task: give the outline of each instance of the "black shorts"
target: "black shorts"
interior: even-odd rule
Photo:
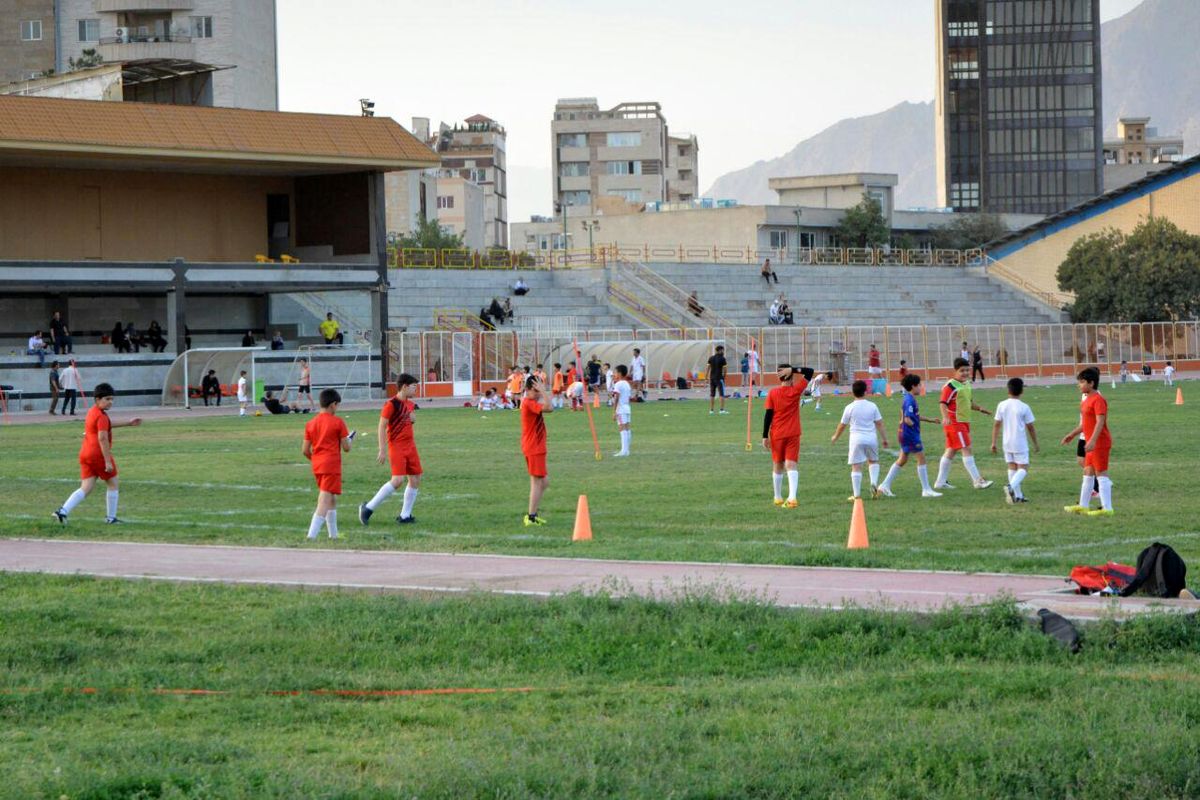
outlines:
[[[719,395],[723,398],[725,397],[725,391],[724,380],[720,381],[710,382],[710,398]]]
[[[297,390],[298,394],[307,394],[311,395],[311,385],[298,385]]]
[[[1082,459],[1086,457],[1086,443],[1084,439],[1080,438],[1081,439],[1077,439],[1077,457]]]

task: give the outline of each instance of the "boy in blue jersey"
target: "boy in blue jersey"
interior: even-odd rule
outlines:
[[[920,426],[921,422],[937,423],[941,420],[920,416],[914,390],[922,383],[920,376],[910,372],[904,376],[901,382],[904,392],[901,408],[901,417],[898,438],[901,448],[901,453],[876,491],[876,496],[895,497],[890,486],[908,460],[910,454],[914,455],[918,465],[917,470],[922,486],[922,496],[935,498],[943,495],[930,487],[926,459],[923,449]]]

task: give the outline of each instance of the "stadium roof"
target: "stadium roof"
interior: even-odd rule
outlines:
[[[239,165],[243,167],[312,168],[325,172],[332,168],[383,171],[437,166],[440,160],[433,152],[392,119],[131,102],[108,102],[0,95],[0,162],[49,156],[111,160],[136,159],[143,165],[154,159],[176,166],[182,163]]]

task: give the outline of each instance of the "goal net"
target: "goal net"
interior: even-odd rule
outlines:
[[[255,354],[264,352],[266,348],[201,348],[186,351],[175,359],[168,371],[163,385],[162,406],[188,407],[197,402],[201,402],[201,379],[212,370],[220,383],[222,395],[236,398],[236,386],[241,371],[246,370],[248,386],[253,394],[252,401],[258,401],[256,386],[257,375]]]
[[[379,351],[366,344],[358,345],[305,345],[298,348],[282,383],[285,388],[294,391],[300,382],[304,366],[308,366],[314,401],[322,389],[331,388],[336,389],[344,401],[377,399],[379,393],[376,389],[379,383],[380,369]]]
[[[620,363],[630,367],[634,348],[638,348],[646,363],[646,382],[650,385],[665,383],[673,384],[679,376],[692,380],[706,372],[708,359],[713,353],[716,346],[724,344],[724,340],[716,339],[694,340],[630,340],[593,341],[579,342],[580,367],[584,366],[593,355],[602,363],[607,362],[615,369]],[[574,359],[573,344],[568,342],[557,346],[549,350],[543,362],[568,364]]]

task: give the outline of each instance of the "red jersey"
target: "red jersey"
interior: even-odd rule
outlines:
[[[543,405],[531,399],[524,399],[520,406],[522,436],[521,441],[522,453],[527,456],[543,454],[547,453],[547,436],[543,414]]]
[[[341,442],[349,433],[344,421],[332,413],[320,412],[305,427],[305,440],[312,444],[312,469],[314,474],[341,474]]]
[[[573,366],[568,368],[567,373],[567,377],[565,382],[567,386],[577,381],[577,374],[576,370]]]
[[[972,385],[952,379],[943,387],[940,397],[940,403],[945,404],[948,410],[950,423],[958,423],[969,424],[969,415],[973,401]],[[964,401],[962,405],[962,413],[959,412],[959,398]]]
[[[869,359],[868,363],[870,367],[881,367],[880,355],[879,351],[873,349],[869,351]]]
[[[773,411],[770,430],[770,438],[777,439],[801,436],[800,404],[803,393],[808,385],[808,380],[801,378],[796,378],[791,386],[783,385],[771,389],[766,399],[765,408]]]
[[[1096,442],[1097,449],[1106,449],[1110,447],[1112,442],[1107,417],[1108,413],[1107,402],[1098,391],[1091,391],[1081,402],[1081,417],[1085,439],[1090,441],[1097,425],[1097,416],[1102,415],[1106,417],[1104,426]]]
[[[413,412],[416,406],[409,400],[402,400],[396,396],[387,401],[384,405],[381,412],[381,418],[387,421],[387,435],[389,446],[400,448],[412,448],[414,444],[414,434],[413,430],[414,420]]]
[[[93,405],[86,416],[85,423],[85,436],[79,455],[80,463],[102,463],[104,459],[100,446],[100,436],[103,432],[111,447],[112,439],[112,425],[108,414],[97,406]]]
[[[898,369],[898,375],[901,380],[908,375],[908,368],[902,365]]]
[[[564,383],[563,374],[559,371],[554,372],[553,385],[553,391],[557,393],[562,391],[564,387]]]

